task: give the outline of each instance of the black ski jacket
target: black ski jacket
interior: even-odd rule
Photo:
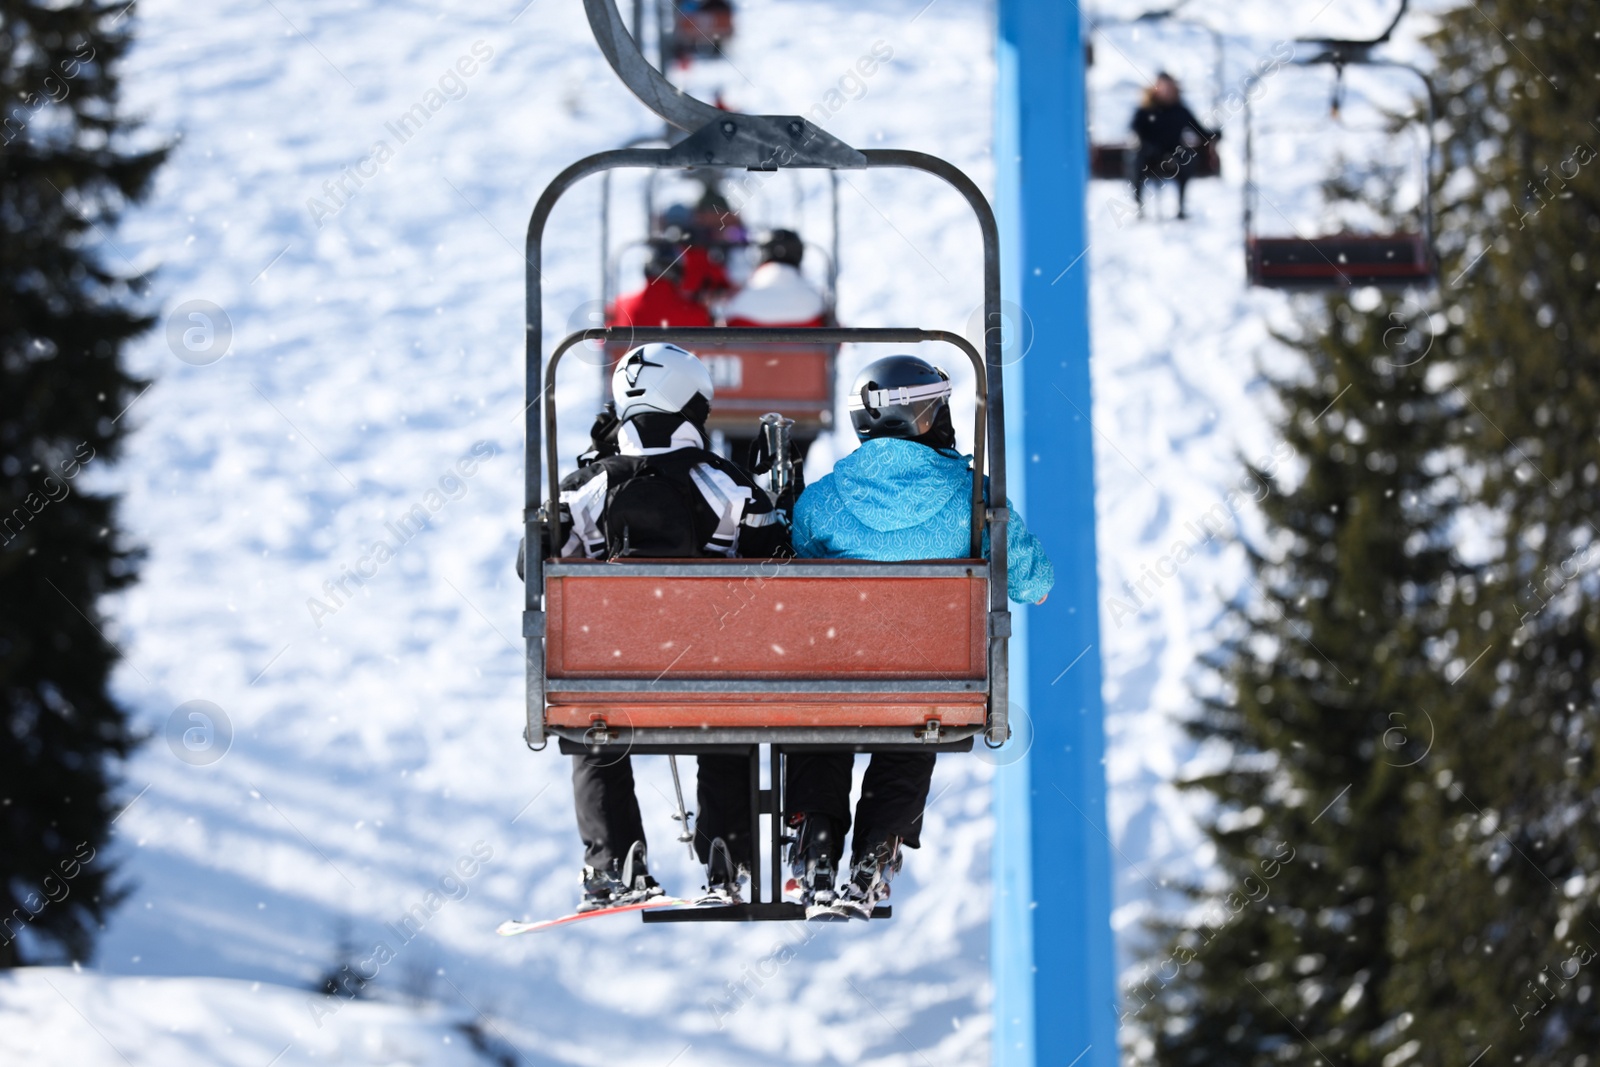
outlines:
[[[1192,130],[1203,141],[1210,141],[1217,136],[1216,132],[1205,128],[1185,104],[1178,104],[1138,107],[1129,126],[1138,137],[1141,149],[1158,151],[1168,153],[1178,148],[1183,142],[1184,130]]]
[[[657,541],[682,541],[689,556],[786,557],[792,555],[790,531],[784,513],[774,506],[770,495],[740,468],[705,448],[703,432],[685,420],[652,416],[620,423],[602,413],[592,435],[595,448],[579,457],[579,468],[560,482],[560,557],[605,558],[608,554],[607,505],[617,487],[648,466],[680,491],[667,494],[686,506],[659,509],[640,522]],[[519,578],[524,576],[525,545],[519,544],[516,568]]]
[[[561,484],[562,557],[604,558],[608,555],[607,502],[612,490],[647,467],[655,467],[660,475],[685,490],[681,498],[692,502],[692,513],[660,511],[648,518],[655,532],[689,530],[686,542],[695,545],[695,554],[709,556],[770,557],[791,554],[789,530],[780,511],[774,506],[768,493],[735,465],[707,449],[689,446],[643,455],[619,454],[598,459],[570,474]]]

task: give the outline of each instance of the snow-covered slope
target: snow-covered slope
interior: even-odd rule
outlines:
[[[232,342],[217,363],[153,334],[132,355],[155,384],[126,415],[137,427],[125,463],[100,477],[126,491],[125,525],[150,551],[141,583],[114,605],[118,694],[153,738],[131,762],[113,857],[132,893],[110,922],[92,973],[35,972],[0,983],[0,1032],[37,1062],[116,1063],[118,1050],[156,1062],[461,1062],[466,1019],[532,1064],[977,1063],[987,1058],[989,774],[979,759],[941,761],[922,851],[909,859],[893,922],[841,929],[644,927],[628,919],[504,942],[491,932],[502,917],[556,914],[572,904],[579,854],[563,758],[521,745],[520,589],[511,568],[520,509],[522,234],[537,192],[567,162],[656,129],[608,72],[571,0],[499,4],[146,2],[126,85],[154,135],[182,135],[149,206],[131,218],[110,254],[138,267],[159,264],[163,312],[200,300],[225,310]],[[1165,783],[1192,754],[1172,722],[1188,705],[1186,681],[1219,602],[1244,580],[1238,554],[1208,546],[1131,613],[1112,603],[1239,482],[1238,450],[1257,457],[1275,447],[1251,384],[1281,297],[1244,291],[1239,243],[1239,141],[1230,123],[1225,181],[1192,188],[1194,220],[1182,227],[1126,220],[1124,190],[1097,184],[1090,201],[1103,623],[1120,928],[1150,905],[1155,879],[1204,869],[1191,814]],[[732,62],[695,70],[693,84],[745,110],[811,114],[847,142],[933,150],[991,185],[992,8],[982,0],[747,0]],[[930,179],[852,175],[842,184],[844,322],[967,329],[978,300],[977,234],[958,199]],[[580,323],[598,287],[597,183],[574,192],[552,222],[545,260],[547,341]],[[672,889],[693,887],[697,873],[673,837],[668,770],[657,758],[637,761],[656,871]],[[370,970],[379,1004],[346,1006],[334,1038],[303,993],[334,964],[340,941]],[[780,179],[761,189],[750,213],[826,238],[824,186]],[[1286,29],[1274,4],[1245,26],[1218,0],[1215,24],[1231,27],[1229,80],[1316,15],[1312,4]],[[599,385],[595,368],[575,364],[562,382],[565,455],[575,452]],[[1099,48],[1096,123],[1120,125],[1131,77],[1115,49]],[[1360,32],[1381,5],[1364,0],[1317,15],[1316,30]],[[617,241],[639,230],[639,184],[617,181]],[[403,534],[391,526],[418,503],[433,513],[427,529]],[[1321,88],[1284,96],[1289,113],[1321,108]],[[853,69],[877,45],[894,57],[868,78]],[[197,710],[227,724],[208,750]],[[195,1023],[167,1039],[174,999]],[[1311,158],[1290,160],[1308,185],[1320,174]]]
[[[509,1048],[466,1009],[450,1010],[422,1003],[388,1004],[358,1000],[315,1018],[308,1006],[312,994],[265,983],[213,978],[152,978],[96,975],[64,968],[30,968],[0,976],[0,998],[7,1024],[0,1027],[0,1063],[21,1065],[118,1063],[135,1067],[170,1067],[174,1065],[260,1065],[315,1061],[359,1067],[390,1067],[397,1064],[427,1064],[433,1067],[473,1067],[509,1054]]]
[[[395,952],[373,985],[384,998],[415,988],[452,1013],[483,1011],[529,1063],[664,1064],[691,1045],[682,1063],[975,1061],[986,1054],[988,766],[951,760],[939,769],[924,850],[910,861],[896,921],[865,929],[821,929],[790,951],[793,928],[604,924],[508,941],[492,935],[501,918],[560,914],[574,903],[579,856],[565,758],[524,748],[516,547],[521,487],[522,235],[537,192],[568,162],[656,128],[605,67],[576,2],[539,0],[530,5],[228,2],[199,8],[172,0],[143,5],[126,85],[154,133],[183,136],[150,204],[117,235],[117,248],[138,266],[159,263],[164,310],[195,299],[220,305],[232,326],[231,349],[209,366],[179,361],[158,333],[136,348],[132,364],[157,382],[125,416],[137,426],[126,462],[107,479],[126,488],[125,524],[150,550],[140,585],[115,605],[119,695],[154,737],[131,762],[115,852],[131,894],[106,931],[94,965],[112,975],[225,977],[306,989],[329,967],[341,936],[366,960],[380,940]],[[749,3],[738,51],[717,76],[737,107],[802,113],[828,106],[830,129],[852,142],[927,147],[986,178],[992,68],[982,4],[947,0],[917,17],[920,4],[773,3]],[[850,322],[963,327],[980,291],[976,228],[937,183],[850,176],[841,205],[851,241],[841,313]],[[545,255],[550,339],[597,294],[596,182],[559,209]],[[670,888],[692,890],[699,874],[673,836],[665,760],[638,760],[657,873]],[[209,766],[179,759],[183,738],[195,700],[212,702],[232,725],[231,749]],[[570,457],[595,405],[595,370],[575,365],[562,402]],[[132,1000],[61,987],[86,1017],[138,1022]],[[327,592],[382,539],[394,553],[350,597]],[[751,212],[788,222],[796,211],[793,189],[780,182]],[[640,224],[637,183],[618,182],[619,241]],[[435,510],[427,530],[402,538],[389,527],[416,503]],[[858,88],[856,63],[881,40],[895,57]],[[392,930],[418,904],[430,911],[423,931],[403,944]],[[402,143],[399,120],[416,103],[438,107]],[[4,989],[1,1029],[28,1015],[29,1002]],[[819,185],[805,214],[826,233]],[[310,1060],[315,1050],[297,1041],[279,1063]],[[478,849],[473,877],[454,873]]]

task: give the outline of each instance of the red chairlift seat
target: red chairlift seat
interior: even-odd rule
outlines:
[[[1090,174],[1092,179],[1128,181],[1132,179],[1134,164],[1138,150],[1137,143],[1091,144],[1090,153]],[[1221,176],[1220,157],[1214,142],[1209,142],[1193,150],[1195,154],[1194,167],[1188,176],[1192,179],[1216,178]]]
[[[712,373],[717,392],[716,403],[707,427],[734,436],[749,436],[760,414],[776,411],[795,421],[795,435],[808,441],[831,426],[833,417],[835,367],[838,345],[820,343],[792,342],[748,347],[735,351],[709,351],[702,355]]]
[[[1250,237],[1247,243],[1248,278],[1252,285],[1274,288],[1321,288],[1355,286],[1415,285],[1433,280],[1436,268],[1428,243],[1420,232],[1388,235],[1341,234],[1313,237]]]
[[[751,822],[769,816],[764,865],[759,855],[751,870],[752,904],[644,915],[645,922],[792,920],[804,917],[801,906],[781,901],[785,760],[797,750],[969,750],[978,735],[1000,742],[1009,737],[1006,652],[1010,615],[993,593],[1004,595],[1004,528],[983,504],[981,478],[973,477],[970,559],[898,562],[804,559],[579,560],[549,557],[529,568],[543,610],[525,614],[529,673],[528,740],[557,737],[561,751],[630,754],[738,753],[748,761]],[[721,343],[747,350],[794,343],[795,334],[814,333],[825,344],[945,342],[963,350],[976,370],[974,469],[983,472],[989,443],[991,395],[984,360],[966,339],[940,330],[727,328],[618,330],[640,344],[669,340],[703,352]],[[573,333],[557,346],[545,368],[544,415],[548,499],[558,495],[556,369],[562,355],[583,340],[613,340],[610,331]],[[760,748],[770,750],[772,786],[760,787]],[[997,455],[990,478],[1003,493],[1003,456]],[[978,558],[984,527],[997,550]],[[541,483],[530,451],[529,489]],[[763,865],[770,894],[762,898]]]
[[[706,429],[725,433],[731,440],[752,437],[760,415],[774,411],[794,420],[794,436],[804,447],[832,425],[837,344],[799,339],[788,342],[738,346],[709,345],[697,353],[711,374],[717,397]],[[639,331],[621,328],[614,331],[615,340],[607,342],[608,373],[633,345],[644,343],[636,339]],[[808,327],[792,328],[798,338]],[[733,457],[742,463],[744,456],[736,451]]]
[[[978,558],[985,516],[980,478],[973,478],[971,559],[948,561],[763,560],[729,559],[595,561],[548,558],[543,564],[543,649],[538,730],[575,744],[638,743],[908,744],[965,741],[1006,722],[1005,706],[990,699],[1005,690],[991,685],[999,633],[990,625],[992,561]],[[988,389],[983,359],[966,339],[943,331],[811,328],[620,329],[572,334],[557,346],[545,368],[546,498],[558,495],[556,369],[563,354],[582,341],[626,335],[635,343],[671,341],[707,354],[720,344],[745,350],[794,345],[794,337],[814,333],[823,344],[945,342],[961,349],[975,367],[974,467],[982,471],[988,436]]]

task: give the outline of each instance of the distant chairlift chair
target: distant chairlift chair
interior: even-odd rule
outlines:
[[[671,7],[673,50],[675,58],[680,62],[693,58],[713,59],[722,57],[735,32],[733,4],[729,0],[664,0]]]
[[[1397,288],[1434,285],[1437,280],[1437,260],[1432,246],[1433,226],[1432,189],[1436,149],[1434,127],[1436,111],[1432,83],[1424,72],[1412,65],[1371,56],[1372,47],[1385,41],[1407,7],[1402,3],[1400,13],[1383,36],[1373,41],[1321,40],[1299,42],[1320,45],[1322,52],[1294,63],[1298,66],[1333,65],[1336,77],[1334,104],[1336,109],[1346,66],[1392,67],[1411,72],[1423,82],[1426,95],[1426,147],[1423,161],[1420,232],[1365,234],[1342,233],[1311,236],[1260,236],[1255,231],[1258,190],[1254,180],[1253,148],[1254,126],[1247,95],[1244,206],[1248,282],[1254,286],[1284,289],[1331,289],[1365,286]]]

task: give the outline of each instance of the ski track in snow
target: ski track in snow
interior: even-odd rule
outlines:
[[[521,486],[523,232],[537,192],[567,163],[658,128],[604,66],[575,2],[536,0],[525,8],[367,2],[143,4],[124,83],[152,138],[182,135],[148,205],[129,217],[108,256],[129,268],[157,266],[163,312],[194,298],[226,308],[234,333],[227,358],[206,367],[176,361],[159,329],[133,348],[131,365],[156,383],[127,414],[136,429],[122,464],[94,476],[125,493],[123,524],[149,552],[140,583],[108,606],[125,659],[116,692],[151,739],[131,760],[112,856],[131,891],[102,936],[93,971],[29,970],[0,978],[0,1054],[50,1048],[60,1063],[202,1063],[471,1062],[458,1024],[472,1020],[532,1065],[797,1063],[968,1064],[988,1057],[989,766],[971,758],[940,761],[923,849],[910,855],[887,924],[811,927],[642,926],[629,917],[508,941],[492,934],[502,918],[557,916],[574,903],[579,852],[564,757],[525,750],[515,554]],[[1096,182],[1088,200],[1109,781],[1124,964],[1141,918],[1163,903],[1152,883],[1207,870],[1192,806],[1168,784],[1196,755],[1175,724],[1219,606],[1246,578],[1239,550],[1209,543],[1130,615],[1110,605],[1243,478],[1237,455],[1259,456],[1274,446],[1256,375],[1287,301],[1245,289],[1239,239],[1240,131],[1224,142],[1225,181],[1193,184],[1189,224],[1125,221],[1121,186]],[[690,87],[749,111],[808,114],[879,40],[896,55],[822,125],[851,144],[916,147],[948,157],[989,189],[994,67],[990,6],[978,0],[784,3],[748,0],[731,63],[696,68]],[[842,321],[967,330],[980,293],[977,231],[960,200],[929,178],[850,174],[842,184]],[[597,181],[571,193],[552,221],[545,248],[547,346],[598,294]],[[318,1022],[310,993],[344,936],[364,958],[379,939],[397,950],[376,981],[379,996]],[[656,872],[671,891],[694,887],[699,874],[674,836],[666,761],[636,761]],[[235,733],[230,752],[210,767],[179,762],[162,735],[178,705],[200,698],[221,706]],[[454,494],[346,603],[323,592],[406,512],[436,489]],[[779,176],[747,213],[827,241],[824,187]],[[404,144],[388,128],[479,41],[494,53]],[[575,361],[560,383],[563,456],[580,449],[600,374]],[[1131,62],[1104,46],[1091,76],[1099,123],[1122,124]],[[317,224],[306,203],[385,140],[394,152],[336,213]],[[1265,15],[1230,39],[1230,81],[1283,33]],[[638,180],[616,182],[614,241],[639,236]],[[1327,14],[1327,32],[1360,32],[1383,6],[1364,1]],[[1292,158],[1272,180],[1314,186],[1321,164]],[[438,906],[409,944],[392,931],[417,904]],[[1284,91],[1285,107],[1322,108],[1325,85]],[[447,878],[474,847],[493,853],[471,877]],[[464,480],[447,477],[474,446],[490,455]],[[845,352],[845,377],[875,353]],[[337,609],[314,621],[308,597]]]

